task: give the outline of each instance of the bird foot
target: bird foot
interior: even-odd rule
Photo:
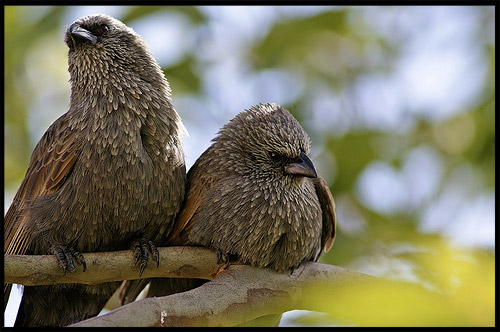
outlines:
[[[217,264],[219,264],[224,263],[217,270],[214,275],[214,278],[218,277],[221,274],[228,269],[229,265],[246,265],[246,263],[239,258],[238,255],[225,253],[218,249],[217,250],[216,252],[217,256]]]
[[[300,268],[300,263],[296,265],[295,265],[290,268],[290,275],[292,275],[296,268],[297,269],[299,266]]]
[[[224,253],[220,250],[218,248],[217,253],[217,264],[225,263],[223,266],[224,271],[226,269],[227,269],[230,263],[229,253]]]
[[[216,252],[217,256],[217,264],[225,263],[219,267],[214,276],[214,278],[218,277],[222,272],[226,271],[230,264],[238,263],[236,262],[231,262],[231,256],[235,256],[227,253],[222,252],[219,248]],[[237,258],[233,257],[233,260]]]
[[[55,255],[59,262],[59,263],[63,270],[63,275],[65,275],[67,270],[73,273],[76,271],[75,265],[72,258],[74,258],[77,263],[83,266],[83,271],[86,272],[86,264],[85,260],[83,256],[80,252],[75,251],[72,247],[70,247],[63,245],[54,245],[51,249],[52,253]]]
[[[152,241],[148,241],[145,237],[132,242],[132,249],[134,250],[135,258],[134,267],[140,260],[140,269],[139,276],[141,276],[144,270],[147,265],[149,258],[149,254],[151,253],[157,264],[157,267],[159,267],[159,253],[155,245]]]

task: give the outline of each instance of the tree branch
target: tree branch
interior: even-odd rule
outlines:
[[[278,314],[289,310],[298,309],[321,311],[320,307],[307,298],[308,288],[311,284],[329,289],[336,285],[356,285],[376,278],[331,265],[310,262],[302,265],[291,274],[287,273],[279,274],[269,269],[255,268],[244,265],[231,265],[214,278],[219,268],[215,252],[209,249],[196,247],[165,247],[158,249],[160,253],[160,268],[147,267],[141,278],[163,277],[178,278],[198,278],[212,280],[197,288],[190,291],[157,298],[148,298],[125,305],[103,315],[77,323],[71,326],[231,326],[245,322],[267,314]],[[44,285],[60,283],[73,283],[96,284],[105,282],[138,279],[138,267],[133,267],[133,251],[121,251],[105,253],[84,253],[88,271],[82,273],[81,266],[76,273],[67,273],[64,277],[55,256],[5,256],[5,282],[27,285]]]
[[[81,266],[77,266],[77,271],[73,273],[66,273],[63,277],[63,271],[54,255],[5,255],[4,267],[5,283],[15,283],[29,286],[58,284],[63,283],[79,283],[93,285],[106,282],[139,279],[139,266],[133,266],[134,255],[131,249],[126,251],[87,253],[83,254],[88,268],[84,273]],[[160,256],[160,268],[157,268],[151,259],[141,278],[162,277],[177,278],[181,277],[207,279],[212,280],[220,265],[217,264],[217,257],[214,251],[206,248],[196,247],[163,247],[158,249]]]
[[[148,298],[125,305],[101,316],[93,318],[71,325],[77,327],[84,327],[97,326],[101,327],[122,326],[233,326],[269,314],[278,314],[295,309],[318,310],[318,306],[306,299],[308,286],[330,287],[336,284],[355,284],[370,280],[374,278],[364,274],[351,271],[335,266],[311,262],[302,265],[291,274],[280,274],[268,269],[255,268],[244,265],[232,265],[226,270],[220,273],[217,278],[193,290],[168,296],[155,298]]]

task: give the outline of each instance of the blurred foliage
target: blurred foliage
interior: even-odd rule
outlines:
[[[437,326],[495,326],[495,271],[494,254],[485,251],[467,252],[436,242],[442,248],[430,254],[418,255],[417,260],[425,271],[433,271],[436,282],[430,285],[425,285],[379,278],[360,282],[344,281],[334,284],[314,284],[304,290],[307,297],[303,305],[328,314],[319,316],[313,313],[310,317],[306,316],[295,319],[297,324],[313,326],[324,325],[387,326],[399,327],[418,326],[424,327]]]
[[[413,122],[406,132],[392,128],[376,128],[366,124],[356,93],[359,81],[374,74],[389,76],[402,53],[404,43],[414,31],[396,30],[392,39],[369,26],[363,7],[330,8],[307,15],[279,15],[266,33],[252,41],[245,53],[245,65],[255,74],[271,69],[293,73],[300,78],[303,87],[295,98],[285,105],[303,125],[315,144],[321,144],[321,154],[331,156],[332,173],[329,184],[336,201],[339,214],[338,234],[332,250],[320,258],[322,262],[368,271],[391,280],[384,279],[371,284],[355,288],[345,285],[332,289],[310,290],[318,311],[329,315],[312,313],[295,320],[299,325],[412,326],[482,326],[493,325],[494,255],[490,250],[465,251],[451,247],[442,235],[422,233],[419,226],[422,216],[432,203],[440,199],[459,168],[466,166],[474,171],[474,185],[469,195],[495,192],[495,44],[486,37],[493,33],[494,9],[486,7],[468,7],[478,22],[474,48],[486,50],[488,73],[483,80],[481,93],[470,103],[448,117],[436,118],[421,115],[420,110],[407,110]],[[30,129],[30,120],[39,109],[35,104],[38,94],[51,88],[45,84],[33,83],[27,68],[43,66],[42,53],[50,51],[51,45],[59,45],[58,53],[65,57],[65,46],[62,41],[63,31],[73,18],[67,18],[70,8],[65,6],[31,7],[5,6],[4,94],[5,190],[16,190],[25,173],[31,152],[38,138]],[[407,154],[421,146],[431,147],[443,162],[443,171],[436,191],[418,207],[386,214],[368,207],[360,198],[358,183],[361,174],[374,162],[384,162],[400,172]],[[174,97],[179,96],[209,99],[204,74],[211,64],[198,55],[199,50],[194,47],[177,62],[163,69],[171,85]],[[126,6],[117,18],[133,27],[134,21],[163,13],[181,15],[191,22],[199,42],[214,32],[206,27],[217,20],[199,7],[187,6]],[[340,133],[317,128],[310,122],[312,105],[321,90],[342,97],[342,112],[336,120],[348,123],[347,129]],[[368,9],[372,12],[394,12],[398,7]],[[57,63],[64,71],[66,63]],[[45,46],[49,38],[56,41]],[[63,108],[52,112],[63,113]],[[67,95],[58,95],[63,101]]]
[[[189,6],[133,6],[128,9],[120,19],[123,22],[128,25],[132,21],[149,15],[154,14],[161,12],[174,12],[179,13],[189,18],[193,24],[198,24],[203,23],[206,19],[201,11],[197,7]]]
[[[50,11],[39,17],[37,21],[31,22],[24,22],[18,18],[23,15],[21,7],[6,6],[4,17],[5,30],[10,33],[4,33],[5,46],[4,61],[4,76],[5,114],[4,118],[5,124],[4,138],[5,156],[5,164],[4,183],[8,186],[14,183],[19,183],[25,173],[32,147],[30,143],[27,125],[29,98],[24,90],[19,87],[23,82],[23,68],[24,62],[33,45],[46,34],[59,28],[64,11],[63,7],[53,7]],[[45,33],[36,33],[43,30]]]
[[[341,90],[361,73],[365,74],[373,70],[383,70],[383,62],[373,66],[369,60],[370,54],[370,46],[376,44],[381,50],[386,58],[384,62],[388,65],[398,49],[391,46],[388,40],[376,35],[367,28],[360,24],[354,28],[348,21],[348,16],[352,9],[346,8],[325,12],[314,16],[303,18],[293,18],[277,23],[260,43],[254,45],[251,60],[257,70],[270,67],[275,68],[281,67],[295,70],[300,69],[309,81],[319,80],[326,83],[336,90]]]
[[[200,87],[200,79],[194,71],[195,59],[188,57],[179,63],[169,68],[165,74],[168,78],[172,91],[176,91],[176,93],[185,93],[190,92],[199,91]]]

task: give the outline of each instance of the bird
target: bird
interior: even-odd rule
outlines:
[[[228,264],[230,260],[260,268],[269,268],[279,273],[291,272],[306,261],[317,261],[322,253],[331,249],[335,238],[336,220],[334,200],[326,182],[319,176],[310,156],[310,139],[299,123],[288,110],[275,103],[257,105],[238,114],[221,128],[212,144],[196,161],[187,173],[186,195],[182,208],[166,241],[171,245],[187,245],[208,247],[217,251],[220,263]],[[156,278],[151,281],[147,296],[161,296],[191,289],[205,282],[197,279],[164,279]],[[121,296],[123,303],[132,302],[147,282],[143,281],[128,281],[122,285]]]
[[[175,216],[180,209],[185,192],[186,172],[181,138],[188,133],[172,104],[170,86],[161,69],[144,41],[134,30],[115,18],[100,13],[76,19],[66,30],[64,40],[68,47],[68,67],[71,89],[69,110],[61,116],[49,127],[33,150],[26,174],[4,218],[4,254],[13,255],[36,254],[55,254],[64,272],[75,271],[80,264],[85,272],[86,264],[83,253],[132,249],[135,253],[135,264],[140,263],[140,275],[152,256],[158,265],[158,253],[155,243],[170,231]],[[15,326],[63,326],[97,315],[121,282],[112,282],[96,285],[65,284],[25,287]],[[12,285],[4,284],[5,305]]]

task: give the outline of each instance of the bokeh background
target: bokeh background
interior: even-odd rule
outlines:
[[[9,205],[24,175],[33,148],[50,124],[68,109],[70,88],[67,67],[67,48],[63,41],[64,31],[74,20],[88,14],[105,13],[123,21],[143,37],[163,69],[172,89],[173,103],[190,135],[183,141],[188,168],[208,146],[220,127],[239,112],[259,103],[276,102],[289,109],[312,138],[312,157],[320,173],[329,184],[337,204],[338,234],[332,250],[321,258],[322,262],[417,286],[437,294],[448,294],[456,315],[440,322],[445,325],[494,325],[495,187],[495,10],[493,6],[416,7],[256,6],[21,6],[5,6],[4,84],[5,211]],[[391,320],[371,321],[358,309],[342,317],[335,314],[334,299],[323,301],[322,312],[292,311],[284,315],[280,326],[329,325],[392,325]],[[440,320],[432,321],[414,311],[405,325],[439,325]],[[367,296],[353,292],[351,298]],[[6,314],[6,325],[14,313]]]

